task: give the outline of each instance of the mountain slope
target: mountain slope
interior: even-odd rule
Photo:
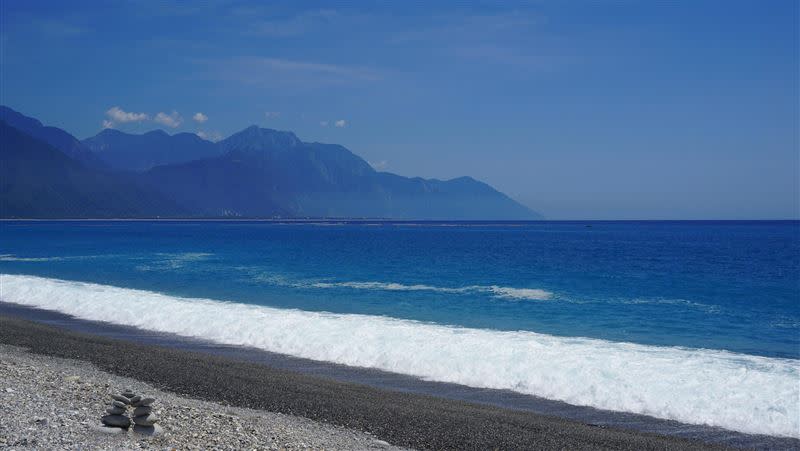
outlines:
[[[320,217],[373,217],[407,219],[540,219],[539,215],[485,184],[468,177],[444,181],[402,177],[393,174],[376,172],[368,163],[342,146],[327,144],[302,142],[294,134],[252,126],[218,143],[223,155],[214,158],[153,168],[143,175],[145,182],[179,202],[206,215],[218,215]]]
[[[0,105],[0,120],[4,121],[9,125],[35,138],[45,142],[58,149],[71,158],[91,167],[99,168],[104,166],[100,159],[95,155],[75,137],[63,130],[55,127],[45,126],[39,121],[33,118],[26,116],[7,107]]]
[[[71,158],[52,146],[0,121],[0,218],[84,218],[143,217],[163,215],[177,216],[184,213],[183,209],[153,192],[137,185],[134,180],[116,174],[112,174],[89,168]]]
[[[111,167],[119,170],[137,172],[144,171],[156,166],[179,163],[216,156],[220,154],[219,148],[213,143],[205,140],[192,133],[181,133],[170,135],[161,130],[156,130],[140,135],[130,134],[112,129],[106,129],[97,135],[84,140],[83,144]]]

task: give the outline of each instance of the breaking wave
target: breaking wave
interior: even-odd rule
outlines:
[[[214,300],[178,297],[147,291],[21,275],[0,275],[0,298],[5,301],[60,312],[87,320],[104,321],[233,345],[243,345],[299,357],[407,374],[429,380],[457,383],[475,387],[503,389],[603,409],[631,412],[690,423],[713,425],[744,432],[800,437],[800,414],[797,401],[800,397],[800,367],[799,360],[762,357],[717,350],[651,346],[575,337],[561,337],[523,331],[513,332],[448,326],[378,316],[301,311]]]

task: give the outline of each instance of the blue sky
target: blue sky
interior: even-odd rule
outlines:
[[[161,127],[171,133],[184,131],[224,137],[252,124],[294,131],[302,140],[341,143],[378,168],[401,174],[445,179],[467,174],[485,181],[553,219],[800,218],[798,135],[798,3],[794,1],[594,1],[503,3],[260,2],[214,1],[171,3],[162,1],[56,2],[9,0],[0,2],[0,96],[4,104],[85,139],[109,126],[134,133]]]

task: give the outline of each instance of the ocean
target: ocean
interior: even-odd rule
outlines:
[[[409,222],[345,221],[280,223],[252,221],[8,221],[0,223],[0,300],[63,313],[87,320],[102,321],[317,360],[399,373],[427,380],[506,390],[574,404],[774,436],[800,437],[800,221],[551,222]]]

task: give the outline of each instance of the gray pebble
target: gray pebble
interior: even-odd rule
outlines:
[[[126,428],[130,426],[130,420],[127,416],[119,415],[108,415],[102,417],[102,423],[111,426],[122,427]]]
[[[150,414],[152,411],[152,407],[150,406],[140,406],[135,409],[133,413],[133,416],[141,416]]]
[[[106,410],[107,413],[111,415],[119,415],[124,414],[127,410],[127,409],[120,407],[116,406],[112,406]]]
[[[158,418],[153,414],[147,414],[149,415],[137,416],[133,417],[133,422],[138,425],[145,426],[153,426],[157,422]]]
[[[144,406],[148,406],[153,405],[151,404],[155,402],[155,399],[151,397],[147,398],[143,398],[132,405],[135,407]]]
[[[110,396],[115,400],[121,402],[125,404],[130,404],[131,402],[132,401],[128,398],[124,396],[113,394]]]
[[[160,434],[164,431],[162,429],[159,425],[147,426],[143,426],[138,424],[134,426],[133,431],[139,434],[151,436],[155,436]]]
[[[115,400],[111,403],[112,406],[122,408],[124,409],[128,406],[125,403]]]
[[[92,426],[91,429],[96,432],[106,434],[122,434],[126,432],[126,430],[122,428],[118,427],[102,426]]]

